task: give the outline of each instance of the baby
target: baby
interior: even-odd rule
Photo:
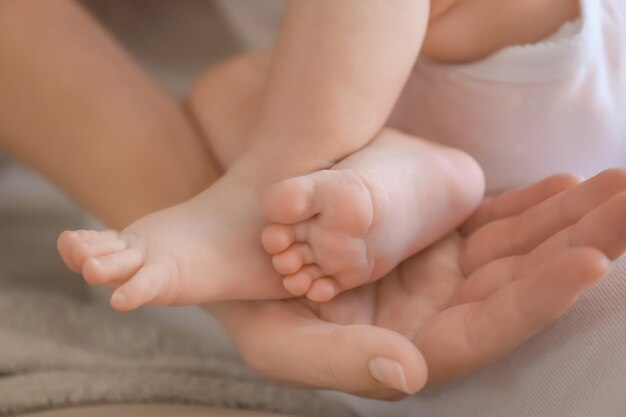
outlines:
[[[215,159],[232,168],[216,184],[188,202],[145,217],[120,232],[75,231],[62,233],[58,246],[67,265],[91,283],[113,287],[112,305],[119,310],[131,310],[143,304],[186,304],[232,299],[281,298],[304,294],[313,301],[326,302],[346,290],[379,279],[404,259],[456,228],[476,207],[484,192],[483,174],[471,154],[485,171],[488,192],[529,182],[558,170],[578,171],[588,176],[609,165],[623,165],[620,151],[626,132],[623,121],[610,112],[624,107],[626,55],[618,49],[625,36],[626,6],[619,0],[587,1],[563,0],[533,4],[512,1],[440,0],[431,2],[415,0],[395,0],[393,6],[383,1],[342,2],[293,2],[287,11],[282,34],[274,52],[259,120],[251,120],[255,134],[242,156],[234,158],[245,145],[214,146]],[[386,121],[407,133],[382,127]]]

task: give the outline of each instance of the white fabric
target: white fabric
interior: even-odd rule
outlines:
[[[530,183],[556,172],[568,171],[590,176],[610,166],[623,166],[625,162],[626,118],[626,0],[584,0],[582,4],[582,18],[576,33],[569,24],[558,37],[537,44],[508,47],[479,62],[463,65],[445,65],[420,58],[390,120],[391,124],[421,137],[465,150],[476,158],[485,171],[488,191],[493,192]]]

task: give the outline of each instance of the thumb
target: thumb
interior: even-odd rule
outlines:
[[[274,380],[301,386],[337,390],[370,398],[395,399],[414,393],[422,389],[427,379],[427,369],[425,360],[414,344],[402,335],[387,329],[361,324],[342,325],[323,321],[313,316],[304,316],[301,309],[293,309],[294,303],[282,302],[241,303],[230,303],[228,308],[222,309],[220,316],[244,359],[255,371]]]

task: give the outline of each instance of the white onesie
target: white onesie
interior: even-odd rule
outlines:
[[[582,0],[581,17],[578,22],[567,24],[554,36],[538,44],[508,47],[481,61],[463,65],[445,65],[420,57],[390,120],[391,125],[420,137],[464,150],[474,156],[484,169],[488,191],[493,192],[530,183],[557,172],[574,172],[588,177],[608,167],[626,165],[626,0]]]

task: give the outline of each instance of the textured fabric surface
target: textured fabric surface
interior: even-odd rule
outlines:
[[[182,403],[284,413],[306,416],[352,416],[352,412],[337,402],[322,398],[313,392],[280,387],[254,375],[236,358],[223,353],[217,353],[192,334],[147,319],[141,312],[125,314],[115,312],[76,276],[65,271],[55,252],[54,240],[57,233],[71,221],[71,216],[33,211],[20,213],[0,211],[0,415],[77,405],[152,402]]]

